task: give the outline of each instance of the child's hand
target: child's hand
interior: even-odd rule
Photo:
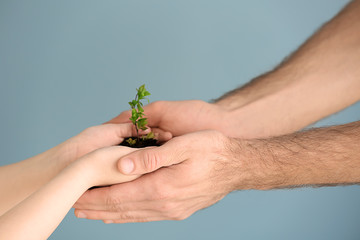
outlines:
[[[65,148],[68,152],[67,159],[69,163],[97,149],[107,147],[118,145],[122,142],[124,138],[129,137],[136,135],[136,133],[133,128],[132,124],[104,124],[101,125],[90,127],[84,130],[80,133],[64,142]]]
[[[86,174],[83,176],[89,179],[89,187],[95,186],[99,186],[110,185],[125,182],[131,181],[139,177],[141,175],[125,175],[121,173],[118,169],[117,164],[118,160],[123,156],[128,154],[139,149],[120,146],[113,146],[96,150],[82,157],[69,166],[69,168],[74,167],[80,171],[84,171]]]
[[[136,131],[131,123],[127,123],[125,124],[105,124],[88,128],[83,131],[79,134],[71,138],[60,145],[61,147],[61,160],[65,163],[65,167],[66,166],[75,160],[95,150],[106,147],[115,146],[119,144],[127,137],[136,136]],[[165,132],[158,129],[152,131],[154,131],[160,141],[165,141],[169,140],[172,136],[169,132]],[[148,129],[145,131],[140,130],[139,134],[147,134],[152,129]]]
[[[120,157],[135,150],[135,149],[117,146],[110,147],[99,149],[85,155],[72,163],[62,170],[46,183],[21,201],[16,204],[12,204],[11,208],[7,208],[3,215],[0,215],[0,239],[47,239],[59,224],[71,207],[82,194],[88,189],[93,186],[106,185],[130,181],[138,177],[139,175],[126,176],[119,172],[117,168],[117,162]]]

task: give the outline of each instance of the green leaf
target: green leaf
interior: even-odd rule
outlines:
[[[137,93],[134,100],[132,100],[129,104],[132,110],[132,112],[131,110],[132,116],[129,118],[138,130],[139,129],[146,130],[147,120],[146,118],[142,118],[145,116],[143,106],[144,105],[141,100],[145,99],[149,102],[150,102],[148,98],[146,96],[152,95],[147,91],[145,87],[145,83],[138,88],[136,89]]]
[[[140,113],[144,112],[144,110],[141,105],[140,103],[137,104],[138,112],[142,112]]]
[[[139,117],[139,115],[135,108],[133,108],[132,111],[132,115],[130,119],[134,124]]]
[[[133,101],[129,102],[129,105],[132,107],[130,108],[135,108],[135,107],[138,103],[139,102],[135,100],[131,100]]]
[[[155,134],[152,132],[150,132],[146,135],[146,139],[154,139],[155,138]]]
[[[143,118],[144,114],[145,116],[144,112],[139,112],[141,111],[137,112],[138,119],[139,118]]]
[[[140,86],[138,90],[140,92],[144,92],[142,91],[147,90],[145,88],[145,84],[144,84]]]
[[[138,125],[140,129],[141,127],[141,130],[143,126],[144,127],[147,123],[147,118],[142,118],[138,120]]]
[[[129,118],[135,126],[136,122],[137,118],[134,118],[133,116]]]
[[[137,112],[135,108],[133,108],[132,111],[132,116],[137,118],[138,117]]]

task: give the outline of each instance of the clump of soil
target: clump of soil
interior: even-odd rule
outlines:
[[[118,144],[121,146],[125,146],[135,148],[143,148],[153,146],[160,146],[156,139],[146,139],[138,138],[140,139],[134,138],[136,139],[136,143],[133,145],[131,145],[126,141],[130,138],[125,138],[122,143]],[[133,137],[132,139],[134,139]]]

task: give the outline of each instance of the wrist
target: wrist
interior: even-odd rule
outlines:
[[[54,171],[59,172],[65,168],[69,165],[75,160],[76,160],[76,155],[73,148],[69,142],[67,141],[66,141],[52,148],[45,152],[46,155],[50,157],[48,159],[50,162],[54,167]]]
[[[50,179],[54,177],[55,176],[69,164],[66,160],[66,150],[65,152],[66,146],[63,145],[65,144],[61,144],[48,150],[35,156],[24,161],[24,164],[27,164],[33,167],[38,166],[37,168],[42,169],[43,175],[42,173],[43,178]]]
[[[235,93],[235,90],[234,90],[214,102],[213,104],[225,110],[229,111],[234,110],[243,106],[247,104],[248,102],[247,98],[242,94],[240,93],[241,91],[239,90],[239,93]],[[235,95],[230,95],[230,94],[234,94]]]
[[[101,172],[96,164],[94,164],[94,158],[92,154],[88,154],[74,161],[67,166],[65,167],[64,171],[70,170],[68,171],[70,171],[79,178],[81,178],[82,183],[85,187],[86,189],[99,185]]]
[[[256,139],[252,140],[236,139],[231,139],[230,155],[235,163],[234,165],[236,169],[233,179],[232,190],[243,190],[248,189],[265,190],[282,187],[286,186],[286,171],[281,167],[281,163],[276,160],[271,147],[266,145],[266,140],[262,140]]]
[[[217,105],[227,110],[235,110],[243,107],[253,102],[266,96],[274,93],[281,89],[286,83],[287,81],[282,72],[285,67],[283,66],[282,68],[278,68],[271,71],[265,73],[256,77],[244,85],[225,94],[218,99],[214,101]]]
[[[80,136],[80,134],[77,135],[69,139],[49,150],[52,154],[54,159],[57,163],[59,170],[61,170],[65,168],[72,163],[86,154],[92,151],[92,149],[83,149],[86,144],[82,140]]]
[[[216,130],[228,137],[239,137],[241,134],[242,130],[240,125],[235,121],[237,120],[234,116],[234,110],[231,110],[227,109],[216,103],[209,103],[211,106],[213,112],[216,113],[212,119],[209,130],[210,129]]]

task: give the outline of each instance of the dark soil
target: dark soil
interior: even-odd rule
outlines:
[[[158,144],[156,139],[141,139],[143,138],[136,139],[136,144],[130,146],[128,142],[126,141],[130,138],[125,138],[122,143],[118,144],[121,146],[125,146],[135,148],[143,148],[151,146],[160,146],[160,144]],[[134,139],[134,138],[135,137],[131,138]]]

